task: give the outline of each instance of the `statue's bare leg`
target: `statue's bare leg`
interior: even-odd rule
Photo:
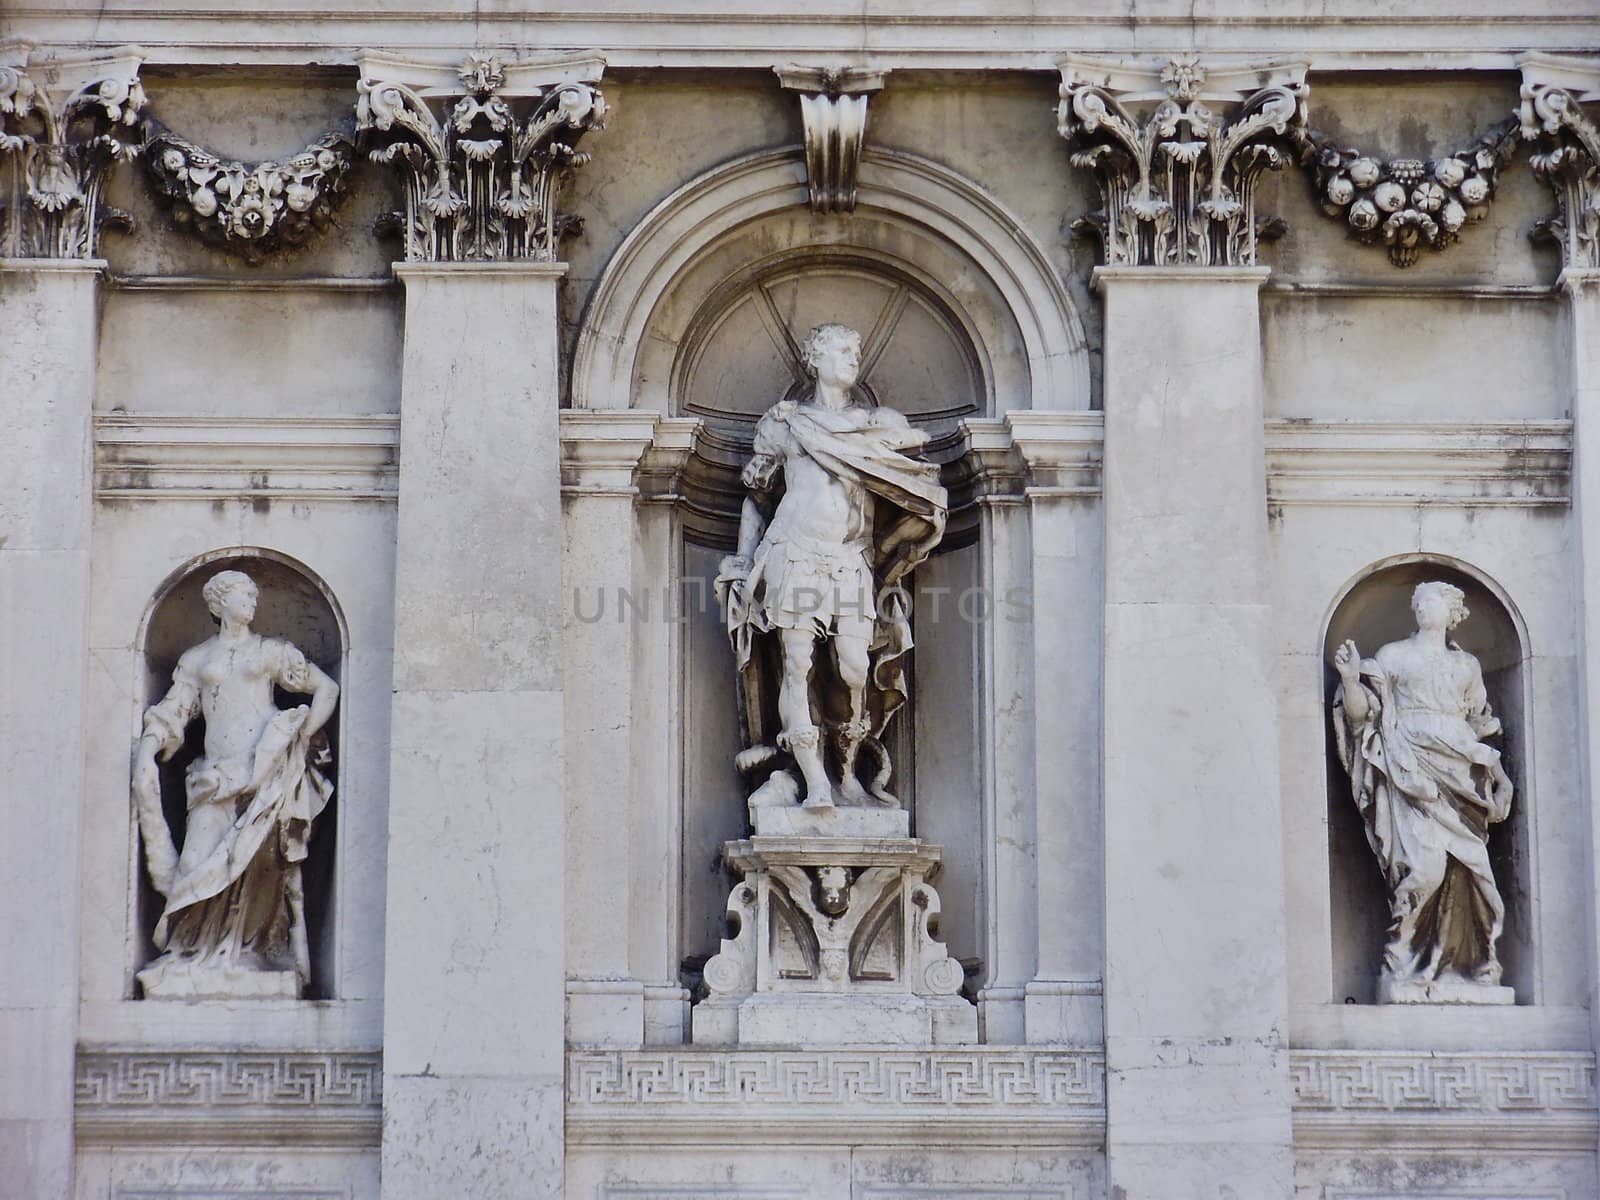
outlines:
[[[814,633],[809,629],[782,629],[781,634],[783,657],[783,676],[779,693],[779,714],[783,727],[778,743],[792,754],[803,775],[806,786],[805,807],[832,807],[832,787],[827,775],[818,728],[812,723],[809,689],[815,642]]]
[[[865,717],[865,690],[870,667],[869,644],[866,638],[840,633],[834,639],[834,650],[840,679],[847,689],[849,718],[838,730],[841,764],[841,796],[845,804],[866,805],[874,802],[856,776],[856,762],[862,742],[871,730]]]

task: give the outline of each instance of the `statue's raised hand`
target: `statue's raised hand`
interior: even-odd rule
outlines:
[[[1334,665],[1347,689],[1353,687],[1359,683],[1361,671],[1361,657],[1355,641],[1348,639],[1335,650],[1333,657]]]

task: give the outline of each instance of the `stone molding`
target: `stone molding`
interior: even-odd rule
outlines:
[[[146,99],[138,74],[144,55],[135,47],[123,47],[111,53],[65,56],[32,53],[0,63],[0,169],[10,157],[15,165],[0,176],[0,256],[93,260],[98,255],[100,231],[107,225],[131,231],[132,216],[102,203],[102,188],[111,168],[141,153],[141,117]]]
[[[1560,247],[1565,268],[1600,268],[1600,127],[1582,105],[1600,100],[1600,59],[1564,59],[1549,55],[1529,54],[1518,60],[1522,75],[1519,116],[1521,136],[1535,145],[1530,160],[1532,170],[1550,186],[1557,200],[1558,216],[1535,225],[1532,237],[1555,241]]]
[[[1475,146],[1435,159],[1378,159],[1355,148],[1342,148],[1314,129],[1301,132],[1299,161],[1310,177],[1315,201],[1329,218],[1345,220],[1352,238],[1366,245],[1385,245],[1391,264],[1401,268],[1413,266],[1424,248],[1439,252],[1458,240],[1463,226],[1486,219],[1501,171],[1513,160],[1518,144],[1518,122],[1514,117],[1498,125],[1480,138]]]
[[[273,12],[187,0],[161,6],[111,7],[95,0],[16,0],[5,9],[10,35],[82,43],[139,40],[161,65],[299,65],[305,62],[348,63],[352,55],[340,47],[403,46],[464,54],[478,45],[604,45],[614,68],[770,69],[774,43],[822,48],[871,46],[873,64],[897,68],[1049,71],[1063,45],[1106,54],[1129,44],[1130,26],[1126,6],[1043,5],[1034,0],[990,0],[981,6],[931,5],[914,0],[876,0],[871,6],[832,4],[789,6],[781,11],[759,0],[664,9],[657,3],[446,9],[415,3],[298,6]],[[1249,20],[1233,8],[1180,7],[1138,12],[1139,37],[1161,45],[1222,45],[1257,58],[1291,49],[1329,72],[1371,69],[1373,46],[1380,47],[1389,70],[1513,70],[1516,53],[1506,43],[1583,53],[1600,43],[1600,16],[1570,0],[1528,0],[1524,5],[1464,8],[1450,0],[1415,0],[1403,7],[1344,8],[1332,19],[1320,5],[1274,9],[1270,19]]]
[[[1594,1054],[1511,1051],[1464,1054],[1397,1051],[1293,1051],[1290,1057],[1296,1145],[1334,1148],[1376,1145],[1394,1148],[1462,1146],[1482,1149],[1581,1146],[1590,1150],[1599,1127]]]
[[[302,500],[395,500],[397,490],[399,417],[393,414],[347,417],[300,416],[263,418],[113,413],[95,415],[95,494],[98,499],[168,500],[172,499],[279,498]]]
[[[355,159],[355,143],[345,132],[330,132],[283,161],[244,162],[225,160],[200,146],[152,123],[145,149],[146,174],[159,201],[168,207],[173,228],[191,233],[204,242],[239,255],[254,266],[268,254],[298,247],[331,223],[332,214],[345,196],[346,176]]]
[[[968,489],[980,503],[1010,503],[1049,498],[1093,498],[1101,495],[1104,436],[1103,413],[1089,410],[1013,410],[1001,418],[968,418],[959,423],[970,475],[959,492],[963,497]]]
[[[1062,58],[1058,131],[1072,146],[1071,163],[1096,171],[1104,208],[1074,223],[1075,231],[1095,233],[1103,245],[1103,263],[1113,266],[1165,265],[1246,266],[1256,264],[1258,239],[1282,233],[1282,222],[1256,218],[1254,188],[1262,171],[1281,168],[1292,159],[1306,122],[1305,62],[1205,68],[1194,55],[1174,57],[1163,67],[1077,56]]]
[[[742,1051],[703,1050],[568,1052],[568,1138],[574,1142],[741,1141],[767,1133],[802,1143],[926,1144],[944,1138],[965,1143],[1098,1145],[1103,1137],[1105,1106],[1104,1055],[1097,1050],[1043,1050],[978,1048]]]
[[[1564,507],[1571,503],[1572,422],[1566,420],[1489,423],[1388,422],[1270,419],[1265,422],[1268,503],[1275,505],[1353,506]]]
[[[382,1052],[210,1051],[113,1049],[78,1050],[75,1092],[75,1132],[80,1143],[191,1146],[198,1144],[376,1146],[380,1137],[382,1093]]]
[[[694,418],[668,418],[636,409],[620,410],[563,409],[560,413],[562,496],[601,495],[630,496],[655,501],[677,501],[686,469],[695,453],[704,422]]]
[[[870,94],[882,89],[887,71],[850,67],[816,68],[791,65],[774,68],[784,89],[799,92],[811,210],[818,213],[848,213],[855,209],[857,172],[865,138]]]
[[[373,162],[396,165],[405,188],[406,208],[381,220],[379,231],[400,234],[406,261],[556,260],[560,239],[581,229],[581,219],[559,211],[557,201],[572,171],[590,157],[574,148],[586,132],[602,128],[607,105],[597,85],[605,68],[604,60],[591,54],[509,63],[474,51],[456,69],[364,50],[360,55],[356,123]],[[428,101],[447,101],[448,113],[441,120]],[[523,100],[520,116],[511,100]]]

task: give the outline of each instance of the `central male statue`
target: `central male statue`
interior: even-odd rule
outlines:
[[[908,603],[899,583],[933,550],[944,530],[948,503],[935,466],[906,456],[928,441],[895,410],[858,404],[851,394],[860,370],[861,336],[843,325],[823,324],[808,335],[801,358],[816,387],[807,402],[783,401],[768,410],[755,428],[754,452],[740,479],[750,493],[743,502],[737,552],[722,561],[717,583],[740,671],[745,749],[737,763],[747,775],[773,768],[751,799],[752,805],[793,803],[800,789],[783,756],[800,770],[806,807],[900,804],[885,788],[891,769],[881,738],[888,721],[906,698],[904,656],[911,647]]]

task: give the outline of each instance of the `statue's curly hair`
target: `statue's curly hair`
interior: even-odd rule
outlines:
[[[825,346],[832,342],[848,338],[853,340],[859,345],[862,338],[857,331],[847,326],[836,323],[824,323],[813,328],[807,336],[801,350],[801,358],[808,376],[816,377],[816,361]]]
[[[1465,602],[1465,594],[1458,586],[1442,581],[1426,581],[1417,585],[1413,592],[1413,599],[1426,592],[1439,594],[1449,602],[1450,613],[1447,623],[1447,629],[1452,629],[1470,616],[1470,611]]]
[[[235,570],[224,570],[211,577],[202,587],[202,596],[210,612],[216,617],[221,618],[221,605],[224,595],[235,588],[246,586],[259,594],[259,589],[252,578],[243,572]]]

